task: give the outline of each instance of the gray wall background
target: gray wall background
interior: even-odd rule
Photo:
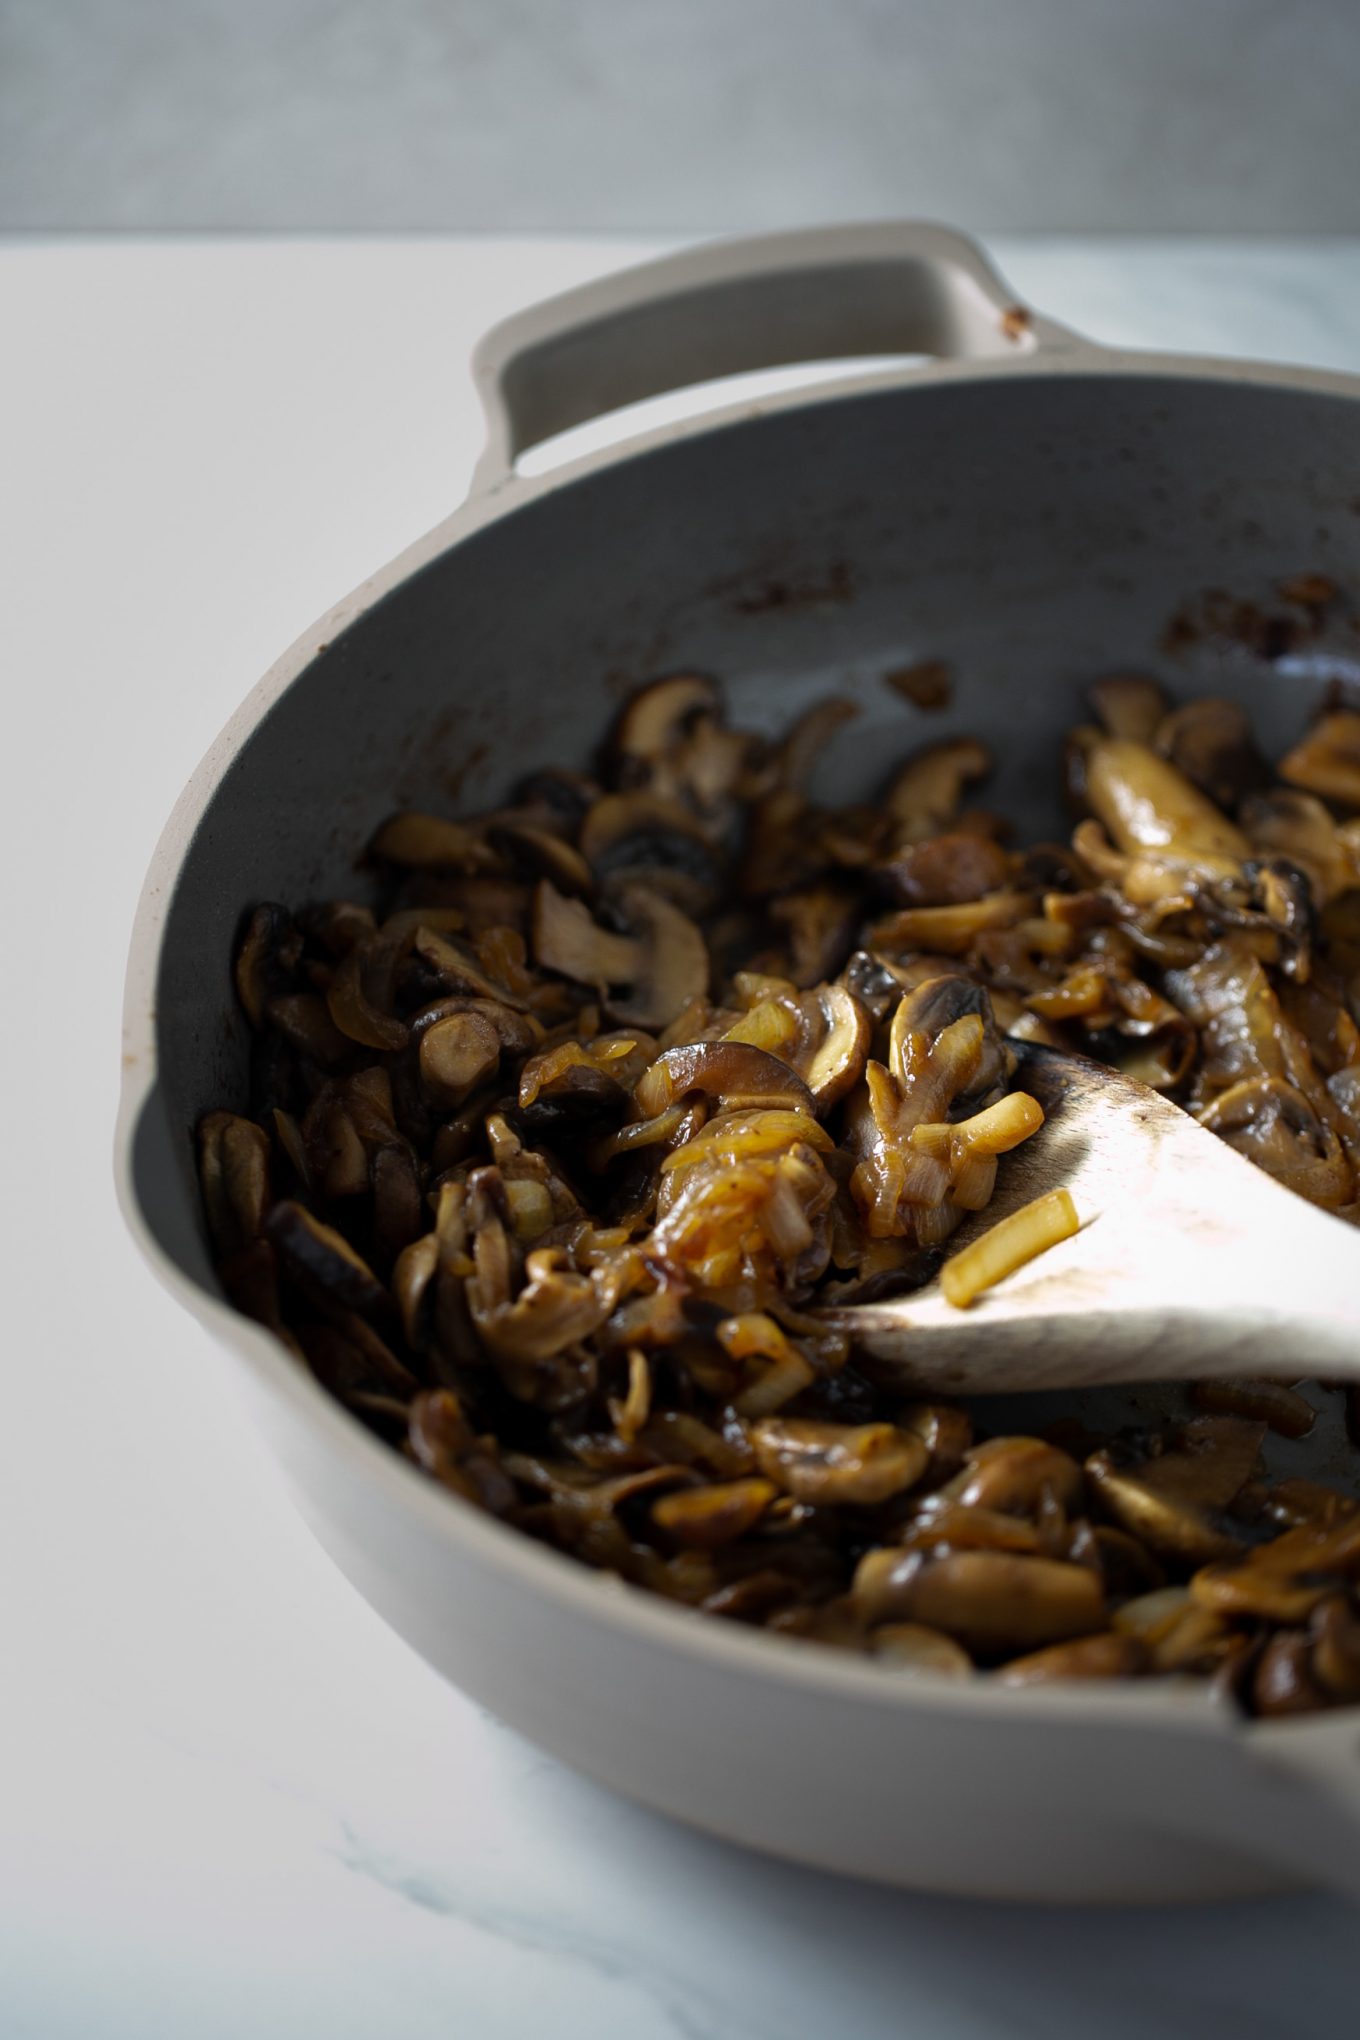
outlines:
[[[1360,4],[1352,0],[773,0],[0,0],[0,229],[571,229],[702,231],[909,212],[946,215],[985,229],[1360,230]]]

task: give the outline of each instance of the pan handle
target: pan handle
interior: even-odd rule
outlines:
[[[472,365],[487,420],[487,444],[473,480],[473,494],[504,484],[524,450],[594,416],[666,391],[741,372],[842,357],[921,353],[950,358],[1021,359],[1035,352],[1089,346],[1076,333],[1022,305],[973,239],[937,224],[903,222],[833,227],[710,243],[619,272],[531,307],[491,328],[476,349]]]

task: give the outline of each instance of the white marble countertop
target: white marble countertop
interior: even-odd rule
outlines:
[[[276,2036],[594,2040],[753,2040],[1125,2036],[1319,2036],[1349,2029],[1360,1972],[1355,1915],[1321,1896],[1188,1912],[1048,1913],[880,1892],[755,1859],[672,1828],[575,1779],[441,1685],[332,1571],[279,1494],[206,1337],[159,1291],[124,1241],[108,1183],[123,950],[140,875],[175,794],[222,721],[278,650],[338,595],[444,513],[464,489],[480,436],[465,357],[491,318],[637,252],[615,243],[357,241],[16,243],[0,248],[4,597],[5,1063],[6,1389],[0,1427],[0,2033],[8,2040],[276,2040]],[[996,251],[1023,295],[1097,336],[1136,344],[1247,353],[1360,369],[1360,245],[1025,242]]]

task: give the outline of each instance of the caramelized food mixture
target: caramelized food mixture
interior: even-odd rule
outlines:
[[[1360,1219],[1360,714],[1328,712],[1273,769],[1234,704],[1204,698],[1175,706],[1146,678],[1103,679],[1066,750],[1072,840],[1017,848],[1003,819],[973,802],[993,763],[982,743],[957,737],[919,750],[860,804],[828,809],[809,797],[811,770],[850,706],[824,702],[774,744],[729,725],[714,681],[681,674],[637,694],[607,737],[596,776],[539,771],[507,807],[465,820],[407,811],[388,820],[370,845],[377,909],[347,901],[252,910],[236,960],[236,989],[255,1036],[250,1116],[212,1112],[198,1131],[206,1216],[224,1287],[339,1398],[454,1494],[581,1560],[696,1609],[943,1674],[988,1670],[1010,1682],[1184,1673],[1215,1674],[1255,1713],[1293,1713],[1360,1699],[1360,1504],[1328,1486],[1262,1476],[1265,1431],[1305,1435],[1315,1407],[1286,1383],[1210,1383],[1185,1425],[1116,1436],[978,1436],[967,1407],[894,1396],[823,1313],[923,1285],[939,1271],[956,1302],[1071,1226],[1060,1196],[993,1247],[949,1258],[951,1236],[1043,1116],[1014,1080],[1010,1036],[1085,1051],[1170,1094],[1261,1167],[1328,1211]]]

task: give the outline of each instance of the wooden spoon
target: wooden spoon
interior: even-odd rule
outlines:
[[[961,1310],[946,1302],[937,1283],[904,1298],[828,1313],[905,1385],[959,1394],[1251,1375],[1291,1379],[1314,1375],[1360,1380],[1360,1232],[1286,1189],[1159,1093],[1085,1058],[1019,1042],[1018,1085],[1040,1100],[1045,1126],[1002,1161],[992,1202],[952,1237],[951,1252],[1039,1194],[1066,1186],[1073,1197],[1082,1227]]]

